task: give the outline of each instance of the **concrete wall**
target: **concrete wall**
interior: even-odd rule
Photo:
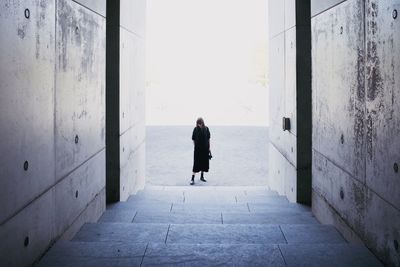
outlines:
[[[330,5],[321,6],[321,1],[312,0],[313,16],[312,20],[313,110],[313,155],[312,208],[314,213],[321,222],[334,224],[350,240],[362,241],[386,264],[400,267],[400,252],[399,248],[400,236],[400,175],[398,169],[400,157],[400,19],[394,10],[400,11],[400,0],[365,0],[331,1]]]
[[[108,1],[108,22],[107,29],[108,33],[107,64],[107,162],[107,202],[123,201],[143,187],[145,182],[145,49],[145,16],[146,0],[141,0]]]
[[[290,201],[294,202],[311,203],[311,115],[311,80],[310,76],[311,68],[310,63],[311,49],[310,45],[309,6],[309,1],[283,0],[269,0],[270,50],[270,127],[270,146],[269,151],[270,165],[269,184],[272,190],[276,190],[281,194],[287,196]],[[282,124],[282,117],[290,118],[291,127],[290,131],[283,131]]]
[[[105,208],[105,33],[106,28],[105,11],[105,1],[41,0],[2,1],[0,5],[0,88],[1,93],[0,104],[0,209],[0,261],[2,266],[28,266],[42,255],[51,243],[60,238],[69,238],[85,221],[96,221]]]
[[[120,167],[121,171],[120,175],[121,179],[120,184],[120,199],[125,200],[132,194],[144,187],[145,179],[145,14],[146,0],[121,0],[120,35],[120,142],[120,149],[121,157]]]

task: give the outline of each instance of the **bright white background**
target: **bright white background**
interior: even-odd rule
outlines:
[[[267,0],[147,0],[146,64],[146,125],[194,125],[196,118],[202,116],[208,125],[237,125],[268,126],[268,122],[267,55],[268,47]]]

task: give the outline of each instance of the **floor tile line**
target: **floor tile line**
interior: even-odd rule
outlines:
[[[140,267],[142,266],[144,259],[146,255],[147,250],[149,245],[149,243],[147,243],[144,253],[142,257],[141,264],[140,262]]]
[[[288,266],[286,262],[286,260],[281,250],[280,245],[278,245],[278,249],[279,249],[281,255],[284,262],[285,266]]]
[[[281,225],[279,225],[279,228],[285,240],[286,244],[288,244],[287,240],[285,236],[281,227]]]
[[[133,223],[135,218],[136,218],[138,211],[136,211],[134,216],[131,222],[132,223]]]
[[[171,225],[172,224],[169,224],[166,236],[165,241],[165,245],[167,242],[167,240],[169,233]]]

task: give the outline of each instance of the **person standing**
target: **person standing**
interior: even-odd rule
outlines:
[[[205,183],[206,181],[204,177],[204,172],[209,172],[210,148],[210,133],[209,128],[205,126],[203,118],[198,118],[196,122],[196,126],[193,131],[192,138],[194,145],[194,158],[193,171],[191,180],[190,185],[195,185],[194,179],[196,173],[201,172],[200,180]]]

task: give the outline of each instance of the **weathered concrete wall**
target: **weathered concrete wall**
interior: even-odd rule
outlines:
[[[311,102],[310,74],[311,70],[309,57],[311,52],[309,37],[310,33],[309,26],[309,1],[282,0],[270,0],[269,5],[270,49],[270,134],[269,164],[270,168],[269,183],[271,188],[288,197],[290,201],[297,202],[309,203],[311,199],[310,189],[311,185],[311,142],[311,111],[306,108]],[[282,130],[282,117],[290,118],[291,128],[288,132]]]
[[[362,0],[350,0],[346,1],[332,1],[332,8],[326,6],[312,18],[313,112],[313,212],[321,222],[334,224],[349,240],[363,241],[387,265],[400,266],[400,252],[399,248],[400,234],[400,182],[398,168],[400,157],[400,20],[397,14],[400,9],[400,1]],[[313,10],[317,10],[321,1],[313,0]]]
[[[5,266],[28,266],[35,260],[57,239],[70,237],[84,222],[97,220],[105,208],[105,29],[105,1],[86,1],[82,6],[79,1],[63,0],[40,0],[17,1],[2,1],[0,9],[0,81],[1,94],[0,103],[0,203],[0,263]]]

